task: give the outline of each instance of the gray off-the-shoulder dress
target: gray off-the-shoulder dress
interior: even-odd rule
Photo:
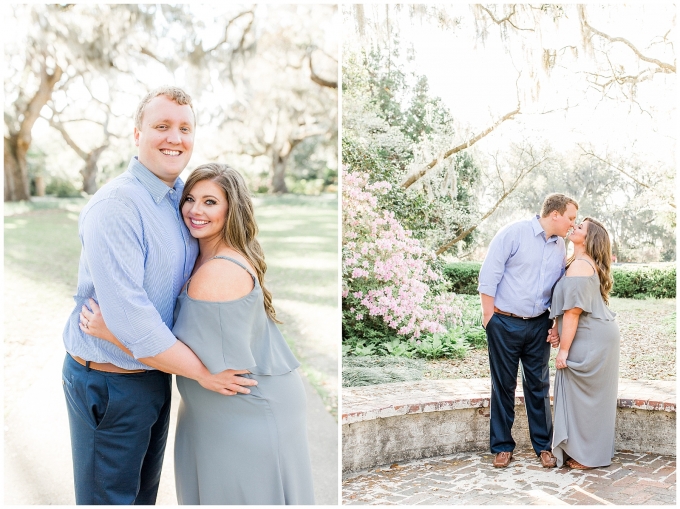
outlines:
[[[311,468],[306,429],[306,397],[304,387],[296,369],[299,365],[276,325],[266,314],[263,304],[263,294],[257,278],[240,262],[229,257],[217,256],[239,265],[249,272],[254,282],[254,290],[240,299],[222,302],[202,301],[188,296],[188,285],[177,299],[173,334],[194,351],[212,374],[228,369],[247,369],[252,373],[244,376],[257,380],[259,385],[250,387],[252,393],[226,396],[205,389],[193,380],[177,376],[177,383],[181,396],[175,442],[175,474],[177,495],[179,504],[204,505],[235,505],[314,504]]]
[[[557,370],[554,385],[554,420],[553,453],[557,459],[557,466],[561,467],[567,458],[571,458],[588,467],[609,466],[614,455],[615,427],[617,401],[620,340],[619,328],[615,318],[616,314],[607,307],[601,296],[599,277],[596,273],[588,277],[563,277],[557,284],[553,294],[550,318],[558,317],[558,332],[562,333],[564,311],[577,307],[583,310],[579,318],[576,334],[569,351],[566,368]]]

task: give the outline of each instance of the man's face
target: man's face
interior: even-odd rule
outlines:
[[[555,229],[555,234],[561,237],[566,237],[567,233],[574,227],[577,214],[577,208],[571,203],[569,203],[563,215],[561,215],[556,211],[551,212],[554,214],[553,219],[554,220],[553,225]]]
[[[188,164],[193,150],[195,121],[191,107],[187,105],[180,105],[167,97],[162,95],[153,98],[144,109],[141,129],[134,128],[134,135],[135,143],[139,150],[138,155],[139,161],[160,179],[168,185],[173,186],[176,179]]]

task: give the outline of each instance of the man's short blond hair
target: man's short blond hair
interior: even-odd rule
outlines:
[[[573,199],[563,194],[557,193],[553,193],[546,197],[543,203],[541,211],[541,217],[547,217],[552,211],[556,211],[562,216],[565,212],[568,204],[573,204],[578,211],[579,206],[577,202]]]
[[[196,125],[196,114],[192,102],[191,96],[181,88],[173,86],[161,86],[151,91],[142,98],[137,108],[134,119],[135,127],[140,131],[142,127],[142,121],[144,110],[147,104],[154,98],[162,95],[167,97],[180,105],[187,105],[191,108],[194,118],[194,128]]]

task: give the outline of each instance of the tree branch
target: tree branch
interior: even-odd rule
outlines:
[[[545,155],[542,159],[526,169],[522,170],[511,186],[497,201],[488,212],[478,220],[476,224],[469,227],[453,239],[437,249],[436,254],[438,256],[442,254],[469,235],[471,233],[485,220],[492,215],[502,202],[516,189],[519,184],[528,174],[549,158]]]
[[[31,130],[35,122],[40,115],[40,111],[50,98],[54,87],[59,81],[63,73],[62,69],[57,64],[52,74],[48,74],[46,63],[41,61],[40,82],[38,90],[28,104],[24,113],[24,117],[20,125],[19,131],[16,135],[22,144],[30,145],[31,134]]]
[[[591,151],[586,150],[581,144],[577,144],[584,154],[592,157],[600,161],[617,170],[641,186],[651,190],[652,188],[648,185],[640,181],[630,174],[618,166],[602,158]]]
[[[613,43],[619,42],[629,47],[636,55],[639,59],[649,63],[652,63],[660,67],[665,73],[676,73],[676,66],[669,63],[663,62],[657,59],[649,57],[641,53],[631,42],[624,38],[620,37],[613,37],[592,27],[587,21],[585,15],[585,9],[583,5],[579,5],[578,8],[579,15],[582,25],[589,31]]]
[[[312,51],[309,54],[309,69],[311,74],[311,78],[314,82],[323,87],[332,88],[337,89],[338,85],[337,81],[332,81],[326,80],[322,78],[316,74],[313,68],[312,57]]]
[[[517,26],[511,21],[511,17],[516,14],[516,5],[513,4],[511,13],[504,18],[500,19],[496,19],[495,17],[487,7],[480,5],[480,8],[486,12],[491,18],[493,22],[499,25],[506,22],[516,29],[524,31],[535,31],[534,29],[528,28],[521,28]]]
[[[450,157],[450,156],[467,148],[468,148],[489,134],[505,121],[510,119],[521,112],[519,104],[516,109],[508,113],[502,117],[492,125],[477,135],[471,138],[465,142],[451,149],[439,156],[423,167],[414,174],[408,177],[401,185],[402,188],[407,189],[439,163]]]
[[[70,136],[64,127],[60,122],[56,121],[52,118],[41,117],[46,119],[52,127],[56,129],[61,133],[64,140],[78,155],[78,156],[84,160],[87,160],[88,154],[81,148],[80,148]]]
[[[227,42],[228,38],[228,30],[233,23],[240,18],[250,13],[253,17],[251,21],[249,26],[251,25],[254,19],[254,12],[252,9],[240,13],[233,18],[228,21],[225,27],[224,31],[224,35],[221,41],[219,42],[211,48],[205,50],[205,53],[209,53],[213,51],[223,44]],[[245,31],[244,34],[245,37]]]

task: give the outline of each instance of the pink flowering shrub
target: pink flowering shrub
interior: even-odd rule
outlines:
[[[382,181],[369,183],[367,174],[359,172],[348,172],[343,168],[342,192],[343,228],[343,326],[365,328],[365,321],[382,322],[380,329],[386,327],[398,335],[414,339],[425,333],[442,333],[455,324],[461,313],[459,309],[452,305],[452,296],[447,294],[435,295],[431,288],[442,283],[442,276],[432,268],[432,263],[436,258],[435,254],[422,246],[419,240],[412,238],[410,231],[404,229],[391,211],[379,209],[377,196],[390,190],[392,184]]]

